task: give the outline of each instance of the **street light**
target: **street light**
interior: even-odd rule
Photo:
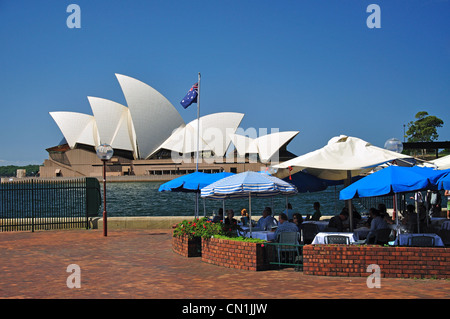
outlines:
[[[113,155],[113,149],[110,145],[106,144],[102,144],[97,147],[96,152],[100,160],[102,160],[103,164],[103,193],[104,191],[103,198],[103,204],[104,208],[103,213],[103,235],[107,237],[107,221],[106,200],[106,163]]]
[[[403,150],[403,143],[399,140],[396,138],[391,138],[386,141],[384,147],[385,149],[399,153],[401,153]]]

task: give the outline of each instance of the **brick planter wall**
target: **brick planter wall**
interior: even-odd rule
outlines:
[[[201,255],[201,238],[188,239],[187,235],[181,237],[172,237],[172,245],[173,251],[185,257],[200,257]]]
[[[265,251],[262,244],[243,242],[221,239],[211,238],[211,239],[202,239],[202,261],[224,267],[233,268],[256,271],[263,270],[268,268],[268,264],[265,257]]]
[[[367,272],[367,267],[371,264],[376,264],[380,267],[381,273],[381,277],[410,278],[433,278],[446,279],[450,278],[450,248],[406,247],[388,247],[369,245],[308,245],[303,247],[303,274],[312,275],[339,276],[369,276],[374,272]]]

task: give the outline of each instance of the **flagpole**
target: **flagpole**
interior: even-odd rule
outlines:
[[[198,171],[199,155],[199,144],[200,126],[200,85],[201,75],[199,71],[198,76],[198,86],[197,105],[197,145],[196,164],[196,171]]]
[[[196,162],[196,172],[198,172],[199,158],[199,143],[200,137],[199,139],[200,133],[200,85],[201,75],[199,71],[198,76],[198,85],[197,104],[197,143]],[[197,191],[196,196],[196,216],[198,219],[199,213],[199,194]]]

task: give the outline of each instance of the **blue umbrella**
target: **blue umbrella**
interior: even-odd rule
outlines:
[[[160,192],[168,191],[177,192],[200,192],[201,188],[205,187],[216,181],[221,179],[235,174],[230,172],[212,173],[212,174],[200,172],[195,172],[190,174],[184,175],[167,182],[163,184],[158,188]]]
[[[287,182],[273,176],[263,173],[247,171],[242,173],[227,177],[211,184],[201,189],[201,197],[215,199],[240,198],[249,198],[249,218],[251,221],[251,197],[269,197],[277,195],[294,195],[298,193],[296,187]],[[252,232],[252,224],[250,221],[250,237]]]
[[[358,197],[372,197],[398,193],[417,191],[428,189],[437,189],[437,182],[440,176],[444,175],[446,171],[439,171],[428,168],[412,167],[390,166],[363,178],[352,184],[340,191],[340,200],[346,200]]]
[[[450,172],[448,172],[446,173],[440,177],[437,183],[438,185],[438,189],[440,190],[444,189],[445,190],[450,190]],[[447,171],[449,171],[448,169]]]
[[[196,205],[195,212],[196,218],[198,215],[198,196],[200,192],[200,189],[214,182],[224,178],[235,174],[230,172],[212,173],[212,174],[200,172],[197,171],[193,173],[184,175],[167,182],[163,184],[159,187],[158,191],[162,192],[166,191],[177,192],[189,192],[196,193]]]

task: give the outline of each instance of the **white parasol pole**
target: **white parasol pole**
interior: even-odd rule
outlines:
[[[350,232],[353,232],[353,217],[352,204],[352,200],[350,199],[346,202],[348,202],[348,206],[349,216],[350,220],[349,221]],[[345,187],[349,186],[351,183],[351,171],[349,170],[347,170],[347,179]]]

